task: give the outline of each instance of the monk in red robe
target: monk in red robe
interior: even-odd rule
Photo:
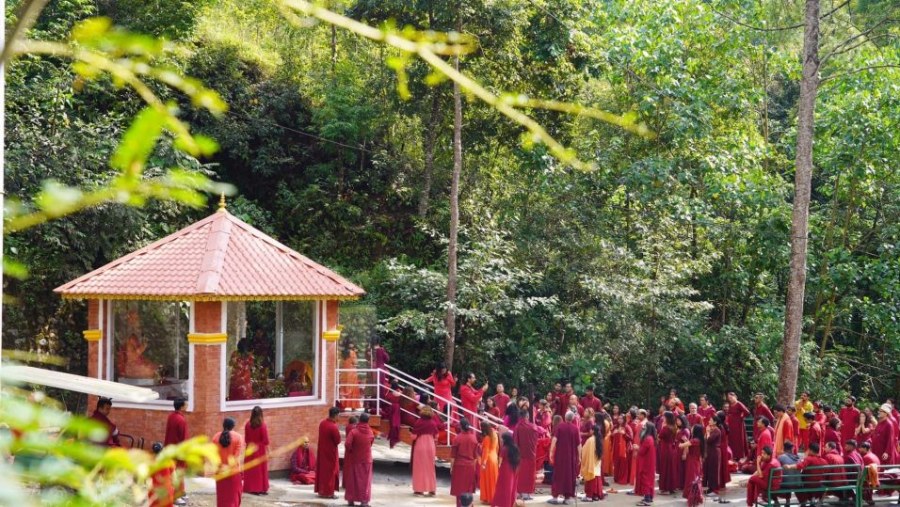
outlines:
[[[860,443],[861,457],[865,467],[875,466],[876,468],[881,464],[880,460],[871,450],[871,442],[867,441]],[[873,496],[873,490],[872,485],[869,480],[864,480],[863,498],[868,506],[874,505]]]
[[[765,446],[759,449],[758,470],[750,478],[747,485],[747,496],[746,498],[748,507],[753,507],[758,497],[767,493],[769,484],[769,475],[771,470],[781,468],[780,464],[773,454],[772,447]],[[781,485],[781,481],[782,477],[780,472],[777,472],[771,483],[773,490],[778,490]]]
[[[632,448],[634,437],[631,421],[631,414],[629,411],[625,416],[619,415],[615,417],[612,436],[612,449],[614,465],[614,482],[618,484],[631,484],[632,460],[633,455]]]
[[[293,483],[300,484],[315,484],[316,470],[315,456],[310,450],[308,438],[304,438],[296,451],[292,454],[291,461],[291,472],[290,479]]]
[[[341,410],[336,407],[330,407],[328,417],[321,422],[319,426],[318,444],[316,464],[316,479],[314,491],[320,498],[337,499],[335,493],[339,488],[339,465],[338,446],[342,440],[337,423],[337,418]]]
[[[761,417],[766,417],[770,423],[775,420],[774,415],[765,402],[765,395],[761,393],[756,393],[754,397],[754,440],[756,440],[759,429],[757,423]]]
[[[471,429],[467,418],[460,418],[460,430],[451,447],[451,479],[450,494],[456,498],[456,507],[461,507],[460,496],[466,493],[474,493],[478,486],[477,462],[481,454],[480,446],[474,433]]]
[[[654,494],[654,486],[656,471],[656,426],[652,424],[645,424],[643,428],[639,446],[635,452],[635,466],[636,472],[634,494],[642,497],[642,501],[637,504],[645,507],[652,505]]]
[[[164,442],[164,446],[180,444],[185,441],[188,435],[188,429],[185,414],[187,408],[186,401],[182,398],[176,398],[173,403],[174,412],[170,413],[167,419]],[[178,499],[185,496],[184,485],[184,474],[185,464],[177,461],[176,466],[178,473],[174,474],[173,482],[175,489],[175,498]]]
[[[710,419],[716,414],[716,410],[714,406],[708,402],[708,395],[704,394],[699,397],[699,406],[697,412],[702,418],[703,422],[702,423],[704,427],[708,424]]]
[[[794,426],[785,409],[784,405],[780,404],[773,405],[773,411],[776,419],[774,423],[774,444],[773,446],[774,456],[780,456],[784,451],[784,442],[787,441],[795,442],[795,437]]]
[[[855,406],[856,398],[852,396],[850,396],[844,400],[844,407],[841,408],[839,412],[839,418],[841,422],[841,440],[844,442],[856,438],[855,432],[858,425],[860,414],[859,409]]]
[[[345,445],[344,468],[344,478],[345,498],[350,506],[359,501],[362,506],[368,506],[371,496],[373,461],[371,449],[374,441],[374,435],[369,424],[369,414],[364,412],[359,417],[359,422],[348,435]]]
[[[112,447],[116,447],[120,446],[119,437],[119,432],[116,425],[110,420],[108,416],[111,411],[112,403],[111,398],[100,398],[98,401],[95,410],[90,418],[102,425],[107,431],[106,439],[96,443]]]
[[[698,425],[705,426],[704,419],[699,413],[697,404],[691,402],[688,407],[688,412],[686,415],[688,422],[688,427],[693,429],[693,426]]]
[[[834,442],[839,453],[842,448],[841,427],[841,421],[836,417],[832,417],[829,421],[824,434],[824,441],[827,445],[828,442]]]
[[[879,459],[882,464],[895,464],[897,461],[897,455],[896,440],[894,440],[894,425],[890,415],[892,407],[886,403],[879,408],[878,417],[879,422],[872,434],[871,443],[871,450]]]
[[[551,458],[553,466],[553,480],[551,490],[551,503],[562,503],[576,496],[576,485],[577,477],[580,471],[580,455],[579,451],[580,441],[579,430],[574,421],[576,414],[570,410],[565,416],[565,421],[557,427],[551,443]]]
[[[728,445],[731,451],[733,461],[739,461],[748,456],[749,447],[747,441],[747,436],[744,430],[744,419],[751,414],[745,405],[738,400],[734,392],[729,392],[727,396],[729,404],[727,415],[726,424],[729,429],[728,434]]]
[[[496,393],[493,397],[494,404],[499,410],[500,414],[504,414],[506,407],[510,401],[510,397],[505,393],[505,389],[503,383],[498,383],[495,389]]]
[[[801,471],[804,487],[811,489],[822,487],[825,472],[821,470],[807,470],[811,467],[818,467],[827,466],[828,462],[820,455],[820,449],[818,443],[811,440],[805,457],[801,462],[796,465],[786,465],[783,467],[789,469],[793,467]],[[803,503],[822,499],[823,493],[797,493],[798,499]]]
[[[471,419],[477,416],[479,405],[488,387],[487,381],[480,390],[475,388],[476,377],[474,373],[468,373],[465,384],[460,387],[459,391],[462,407],[464,411],[461,416]]]
[[[602,401],[594,395],[594,387],[590,385],[585,388],[585,393],[580,400],[580,404],[583,409],[591,408],[595,413],[601,411],[602,407]]]
[[[541,431],[539,427],[527,419],[527,413],[523,409],[520,413],[519,423],[513,435],[515,443],[519,450],[520,456],[520,464],[517,470],[517,483],[516,492],[525,500],[530,500],[535,490],[535,472],[542,464],[537,463],[538,442],[540,438]]]

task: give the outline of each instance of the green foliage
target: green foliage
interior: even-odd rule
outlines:
[[[716,402],[725,390],[774,392],[780,356],[793,175],[794,123],[802,30],[765,32],[738,25],[722,13],[753,27],[795,25],[800,18],[799,3],[730,1],[466,1],[461,3],[359,0],[330,3],[336,11],[378,27],[379,38],[411,26],[416,32],[455,29],[458,15],[477,48],[461,57],[461,70],[504,101],[533,115],[552,137],[574,150],[594,171],[573,171],[489,104],[473,99],[464,104],[458,373],[469,369],[484,377],[538,390],[564,376],[579,386],[592,382],[616,402],[649,404],[672,386],[689,399],[705,391]],[[58,182],[33,209],[63,208],[74,187],[95,188],[143,166],[142,178],[197,190],[196,174],[234,183],[240,192],[228,208],[281,241],[360,282],[370,294],[351,317],[361,340],[371,336],[372,318],[398,366],[425,375],[443,354],[452,113],[449,81],[410,53],[365,40],[322,23],[285,23],[283,3],[228,1],[188,5],[181,2],[128,3],[54,2],[33,30],[36,38],[62,40],[79,21],[103,14],[125,27],[182,40],[181,51],[155,39],[136,39],[96,20],[79,47],[148,63],[152,71],[124,66],[147,82],[163,109],[138,99],[113,72],[79,64],[75,72],[57,57],[23,58],[10,68],[8,193],[36,196],[47,178]],[[900,393],[900,371],[890,359],[900,352],[898,238],[898,90],[896,25],[885,22],[853,49],[838,45],[894,11],[889,1],[854,2],[823,21],[823,55],[836,50],[826,61],[818,108],[805,331],[799,385],[830,401],[850,392],[873,401]],[[22,304],[7,313],[16,347],[42,351],[39,337],[58,337],[53,349],[78,358],[84,308],[54,299],[51,288],[199,217],[197,194],[185,193],[179,205],[154,203],[139,209],[111,204],[7,238],[7,248],[33,270],[30,279],[8,281],[7,291]],[[615,112],[631,125],[645,125],[656,137],[635,136],[555,101]],[[166,69],[193,76],[217,95],[188,80],[170,81]],[[171,118],[193,125],[192,145]],[[399,97],[397,72],[403,68],[408,96]],[[206,98],[218,96],[231,108],[225,114]],[[141,121],[128,134],[128,120],[138,114]],[[125,156],[114,153],[121,138]],[[435,162],[425,169],[430,148]]]

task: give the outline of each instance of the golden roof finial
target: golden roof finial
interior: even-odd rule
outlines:
[[[226,204],[225,195],[223,191],[220,195],[219,207],[219,211],[225,211],[226,209]]]

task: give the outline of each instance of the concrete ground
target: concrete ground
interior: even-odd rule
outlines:
[[[455,506],[455,500],[449,493],[449,470],[444,467],[438,467],[438,489],[436,497],[422,497],[414,496],[410,486],[409,464],[405,463],[378,462],[375,466],[371,506]],[[297,506],[336,506],[347,505],[339,491],[337,500],[318,499],[313,492],[313,486],[294,485],[288,479],[272,477],[268,496],[243,495],[243,506],[248,507]],[[212,479],[206,478],[190,479],[188,485],[189,498],[188,505],[195,507],[215,506],[215,485]],[[640,498],[626,494],[631,487],[625,487],[607,496],[606,500],[594,504],[612,507],[630,507],[635,505]],[[739,484],[747,479],[746,475],[734,475],[724,497],[731,501],[732,507],[744,507],[746,492]],[[655,497],[654,505],[660,507],[676,506],[687,507],[680,493],[676,496]],[[550,498],[548,486],[541,485],[531,501],[526,502],[526,506],[545,506]],[[705,503],[706,507],[716,505],[715,499],[708,498]],[[570,500],[569,505],[577,505],[574,500]],[[480,505],[476,494],[476,505]],[[578,505],[585,504],[579,500]]]

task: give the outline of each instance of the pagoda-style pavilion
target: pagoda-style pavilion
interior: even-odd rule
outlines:
[[[187,398],[189,435],[211,435],[220,429],[224,416],[234,417],[241,432],[253,406],[263,407],[273,449],[307,434],[315,442],[318,424],[335,400],[339,301],[361,298],[365,291],[330,270],[301,255],[230,214],[222,205],[215,214],[55,289],[62,297],[88,300],[88,376],[154,389],[160,399],[141,403],[114,402],[111,417],[121,432],[144,438],[146,442],[163,441],[166,418],[176,397]],[[289,466],[287,454],[274,459],[269,469],[283,469]],[[91,395],[88,408],[92,411],[97,398]]]

